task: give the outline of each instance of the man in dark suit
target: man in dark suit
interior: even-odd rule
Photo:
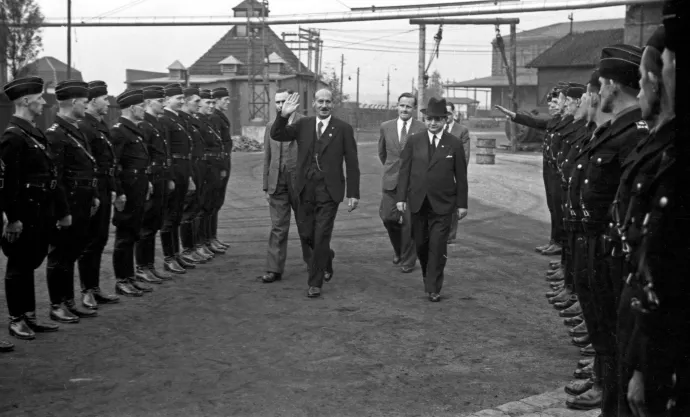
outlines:
[[[320,297],[323,280],[330,281],[333,273],[330,264],[334,255],[330,247],[330,242],[338,206],[345,196],[346,184],[349,211],[356,209],[359,201],[359,187],[360,175],[357,152],[357,147],[352,126],[332,116],[333,101],[332,92],[327,89],[321,89],[315,93],[313,104],[317,116],[303,118],[292,124],[288,125],[289,117],[299,108],[299,94],[293,94],[289,96],[271,129],[271,138],[281,142],[296,141],[298,146],[295,187],[300,196],[300,206],[298,220],[300,235],[309,241],[313,250],[310,262],[308,297]],[[343,161],[347,167],[343,173]]]
[[[268,123],[264,136],[264,154],[263,189],[270,207],[271,225],[271,230],[268,243],[266,273],[260,279],[265,283],[271,283],[282,279],[287,253],[287,243],[292,209],[297,217],[299,202],[299,197],[295,190],[295,168],[297,160],[297,142],[278,142],[270,139],[270,134],[272,122]],[[280,88],[276,93],[275,98],[276,109],[279,114],[288,96],[295,92]],[[308,242],[300,237],[303,259],[308,266],[311,256],[311,251]],[[296,123],[302,116],[296,112],[289,117],[289,123]]]
[[[445,131],[459,139],[462,143],[465,154],[465,158],[467,165],[469,165],[470,159],[470,139],[469,130],[463,125],[457,122],[455,118],[455,107],[452,102],[448,102],[446,107],[448,114],[446,121]],[[456,212],[454,213],[451,222],[451,228],[448,243],[452,245],[455,241],[457,234],[457,228],[459,219]]]
[[[401,213],[396,209],[398,178],[401,160],[400,156],[409,136],[417,133],[426,131],[426,125],[412,117],[417,105],[417,98],[409,93],[403,93],[398,100],[398,111],[399,117],[381,124],[378,146],[378,152],[380,160],[383,165],[382,192],[382,198],[379,212],[395,252],[394,265],[400,264],[403,273],[412,272],[417,260],[416,252],[412,235],[412,225],[410,212]]]
[[[446,101],[432,97],[424,111],[427,131],[410,136],[403,151],[398,187],[398,210],[405,211],[408,205],[412,215],[413,233],[424,280],[425,288],[431,302],[440,302],[440,293],[444,278],[444,269],[447,257],[447,244],[453,212],[457,211],[458,218],[462,219],[467,215],[468,199],[467,168],[463,146],[461,141],[443,130],[447,114]]]

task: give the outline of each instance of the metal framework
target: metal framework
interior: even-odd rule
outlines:
[[[259,12],[259,25],[251,21],[254,16],[254,9],[253,2],[249,2],[249,7],[247,15],[248,61],[249,66],[248,77],[248,94],[249,122],[254,121],[264,123],[269,119],[269,114],[270,96],[269,89],[270,85],[269,72],[269,54],[266,41],[267,27],[265,23],[266,17],[268,10],[268,0],[262,0],[261,4],[262,6]],[[258,33],[260,39],[258,43],[255,35]]]

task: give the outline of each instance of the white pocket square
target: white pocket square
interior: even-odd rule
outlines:
[[[446,159],[450,158],[454,158],[453,157],[452,155],[448,155],[447,154]]]

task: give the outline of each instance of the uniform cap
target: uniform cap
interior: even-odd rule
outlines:
[[[211,99],[212,97],[211,90],[206,89],[203,89],[199,90],[199,96],[203,99]]]
[[[159,86],[149,86],[143,88],[143,98],[144,100],[149,99],[160,99],[165,97],[165,91],[163,87]]]
[[[599,70],[601,77],[610,79],[639,91],[639,68],[641,60],[642,49],[631,45],[619,44],[602,48]]]
[[[88,85],[86,82],[75,80],[69,80],[58,83],[56,86],[55,89],[56,100],[61,101],[79,98],[88,98],[89,94],[89,90]]]
[[[569,87],[568,88],[565,93],[566,96],[571,98],[580,99],[586,91],[586,87],[584,85],[576,83],[570,83]]]
[[[116,100],[120,108],[121,109],[125,109],[131,106],[135,105],[142,104],[144,100],[143,93],[142,89],[132,89],[124,92],[117,97]]]
[[[218,87],[220,88],[216,88],[211,91],[212,98],[216,99],[225,97],[229,96],[229,92],[227,88],[225,87]]]
[[[39,94],[43,92],[44,82],[42,78],[33,76],[32,77],[18,78],[6,84],[3,88],[5,93],[11,101],[13,101],[25,96],[30,95]]]
[[[601,84],[599,78],[600,78],[600,74],[598,69],[595,69],[592,73],[588,82],[591,86],[598,88],[601,88]]]
[[[665,29],[663,25],[660,25],[657,29],[652,35],[647,42],[646,46],[650,46],[660,52],[663,52],[665,45]]]
[[[173,83],[173,84],[166,85],[164,88],[164,93],[166,97],[170,97],[180,95],[184,94],[183,93],[183,92],[181,84],[177,83]]]
[[[108,96],[107,85],[104,81],[96,80],[97,81],[92,81],[88,83],[88,99],[90,100],[102,96]]]
[[[194,95],[199,95],[199,89],[196,87],[186,87],[188,88],[184,88],[183,93],[185,97],[185,98],[190,97]]]

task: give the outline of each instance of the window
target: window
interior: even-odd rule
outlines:
[[[237,17],[247,17],[247,10],[236,10],[234,14],[236,18]]]
[[[247,26],[245,25],[238,25],[236,26],[237,36],[242,37],[247,36]]]

